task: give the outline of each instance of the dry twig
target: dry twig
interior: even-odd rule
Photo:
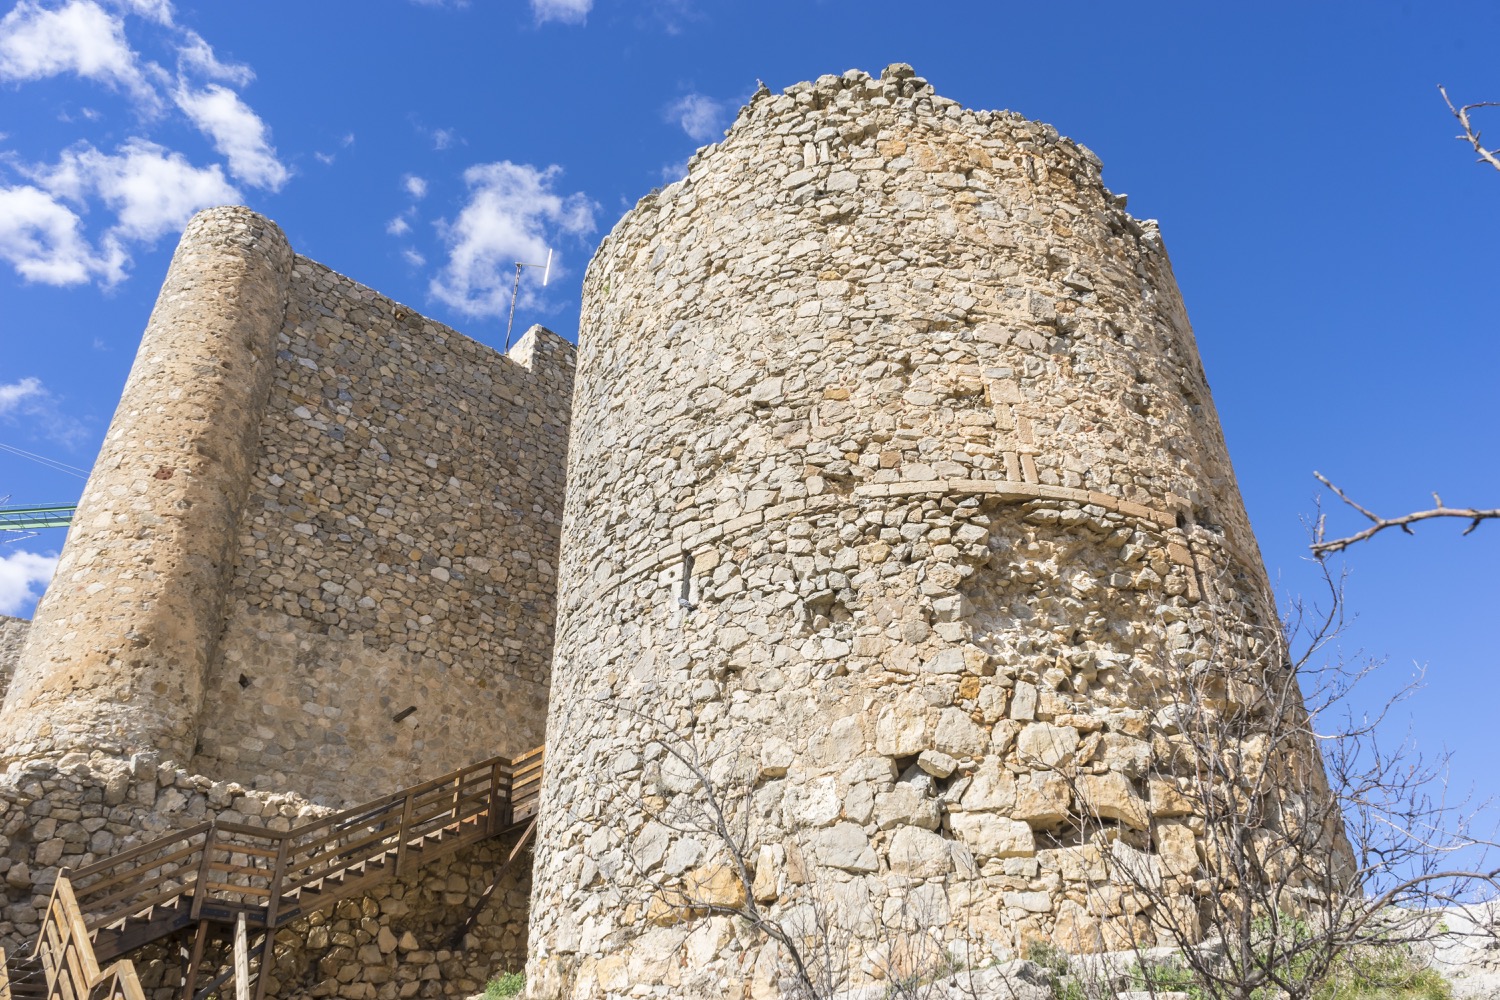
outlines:
[[[1470,118],[1470,112],[1475,109],[1495,107],[1500,107],[1500,102],[1479,102],[1456,107],[1443,86],[1439,84],[1438,88],[1450,111],[1462,127],[1463,133],[1455,138],[1469,143],[1479,155],[1481,162],[1487,162],[1500,171],[1500,151],[1484,148],[1481,139],[1481,133],[1473,127]]]
[[[1314,471],[1314,476],[1344,502],[1372,522],[1370,527],[1351,535],[1325,541],[1323,515],[1317,519],[1310,548],[1314,556],[1318,558],[1344,550],[1354,544],[1365,540],[1389,528],[1399,528],[1407,534],[1413,534],[1410,525],[1420,521],[1437,518],[1455,518],[1466,519],[1470,522],[1461,534],[1469,535],[1485,520],[1500,519],[1500,508],[1487,509],[1446,507],[1437,493],[1432,494],[1436,507],[1427,510],[1417,511],[1392,518],[1381,517],[1353,500],[1334,484],[1320,473]]]

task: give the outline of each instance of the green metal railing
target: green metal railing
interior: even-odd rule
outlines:
[[[77,505],[58,505],[39,507],[0,507],[0,531],[21,531],[48,528],[69,527]]]

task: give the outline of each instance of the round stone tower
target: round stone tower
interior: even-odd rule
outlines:
[[[643,983],[675,996],[775,996],[788,954],[753,924],[848,942],[853,981],[892,974],[917,934],[978,957],[1046,938],[1075,951],[1119,947],[1142,938],[1142,903],[1110,889],[1109,863],[1124,857],[1185,884],[1201,850],[1191,806],[1152,763],[1171,747],[1155,684],[1211,659],[1257,670],[1275,647],[1275,610],[1176,284],[1154,223],[1135,221],[1101,182],[1098,158],[1049,127],[1006,112],[965,110],[899,64],[875,79],[857,71],[754,96],[722,143],[696,156],[685,179],[643,199],[604,240],[586,275],[561,561],[560,606],[532,916],[530,980],[535,997],[628,996]]]
[[[183,761],[193,756],[211,651],[222,627],[222,606],[238,516],[256,460],[259,422],[270,387],[294,255],[279,227],[243,207],[225,207],[198,213],[183,234],[148,324],[121,399],[82,498],[55,576],[37,609],[29,637],[0,713],[0,760],[100,749],[120,753],[152,749]]]

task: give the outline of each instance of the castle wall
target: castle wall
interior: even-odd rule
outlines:
[[[1142,902],[1112,885],[1104,852],[1125,852],[1186,891],[1201,848],[1178,786],[1146,779],[1169,732],[1154,685],[1208,657],[1255,671],[1277,632],[1273,606],[1183,308],[1155,227],[1133,221],[1101,183],[1098,159],[1041,123],[957,107],[898,65],[877,81],[857,72],[754,97],[722,144],[693,160],[686,180],[642,200],[602,243],[585,281],[544,797],[533,896],[529,982],[536,997],[776,995],[786,955],[724,914],[746,904],[730,841],[753,873],[755,904],[786,928],[832,914],[834,939],[851,941],[854,980],[893,975],[891,941],[931,940],[977,963],[1037,938],[1077,951],[1150,940]],[[724,808],[732,836],[711,828],[706,802]]]
[[[506,357],[304,258],[298,258],[256,465],[243,512],[218,653],[211,668],[196,768],[266,788],[286,787],[329,799],[366,798],[372,788],[398,787],[494,754],[515,755],[543,741],[573,347],[540,327],[528,332]]]
[[[16,665],[20,657],[22,648],[29,630],[30,621],[4,616],[0,616],[0,702],[2,704]]]
[[[214,777],[269,789],[292,789],[328,803],[350,803],[498,753],[515,754],[542,742],[573,359],[572,345],[536,326],[505,356],[290,251],[275,225],[243,208],[200,212],[184,233],[115,417],[0,715],[0,762],[98,749],[120,756],[156,751]]]

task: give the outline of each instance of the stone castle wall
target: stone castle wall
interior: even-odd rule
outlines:
[[[504,356],[292,252],[274,224],[242,208],[201,212],[185,231],[51,584],[32,623],[0,619],[0,948],[15,952],[32,943],[56,874],[209,818],[279,828],[496,754],[512,755],[542,742],[573,363],[572,345],[537,326]],[[388,1000],[473,994],[489,972],[523,964],[530,865],[520,865],[499,884],[466,943],[448,941],[488,886],[508,844],[493,840],[285,929],[278,940],[271,996]],[[135,955],[148,988],[171,996],[179,961],[160,946]]]
[[[685,180],[645,199],[605,239],[585,279],[546,774],[531,923],[530,983],[536,997],[777,995],[778,949],[706,905],[743,906],[732,851],[701,810],[710,790],[742,835],[757,902],[772,919],[806,924],[811,907],[841,914],[856,955],[878,956],[892,925],[915,914],[944,945],[979,962],[1035,938],[1080,951],[1150,939],[1139,902],[1111,885],[1103,851],[1133,852],[1140,865],[1187,886],[1200,854],[1193,819],[1174,783],[1146,779],[1169,733],[1152,685],[1208,656],[1257,669],[1277,630],[1273,606],[1179,294],[1154,225],[1134,221],[1101,182],[1099,160],[1041,123],[956,106],[898,65],[877,80],[856,72],[754,97],[721,144],[694,159]],[[881,977],[866,959],[853,978]]]
[[[304,794],[332,803],[356,801],[497,753],[514,754],[542,742],[572,371],[572,346],[538,327],[504,356],[292,252],[277,227],[245,209],[214,209],[194,217],[179,246],[115,417],[0,716],[0,759],[29,759],[96,747],[117,754],[159,751],[216,778]]]
[[[19,660],[22,648],[29,630],[30,621],[6,616],[0,616],[0,701],[3,701],[16,665]]]
[[[208,680],[197,769],[228,778],[336,797],[345,788],[359,798],[456,768],[495,753],[515,755],[543,741],[573,347],[538,327],[504,356],[310,261],[297,259],[261,446],[240,525],[222,638]]]

